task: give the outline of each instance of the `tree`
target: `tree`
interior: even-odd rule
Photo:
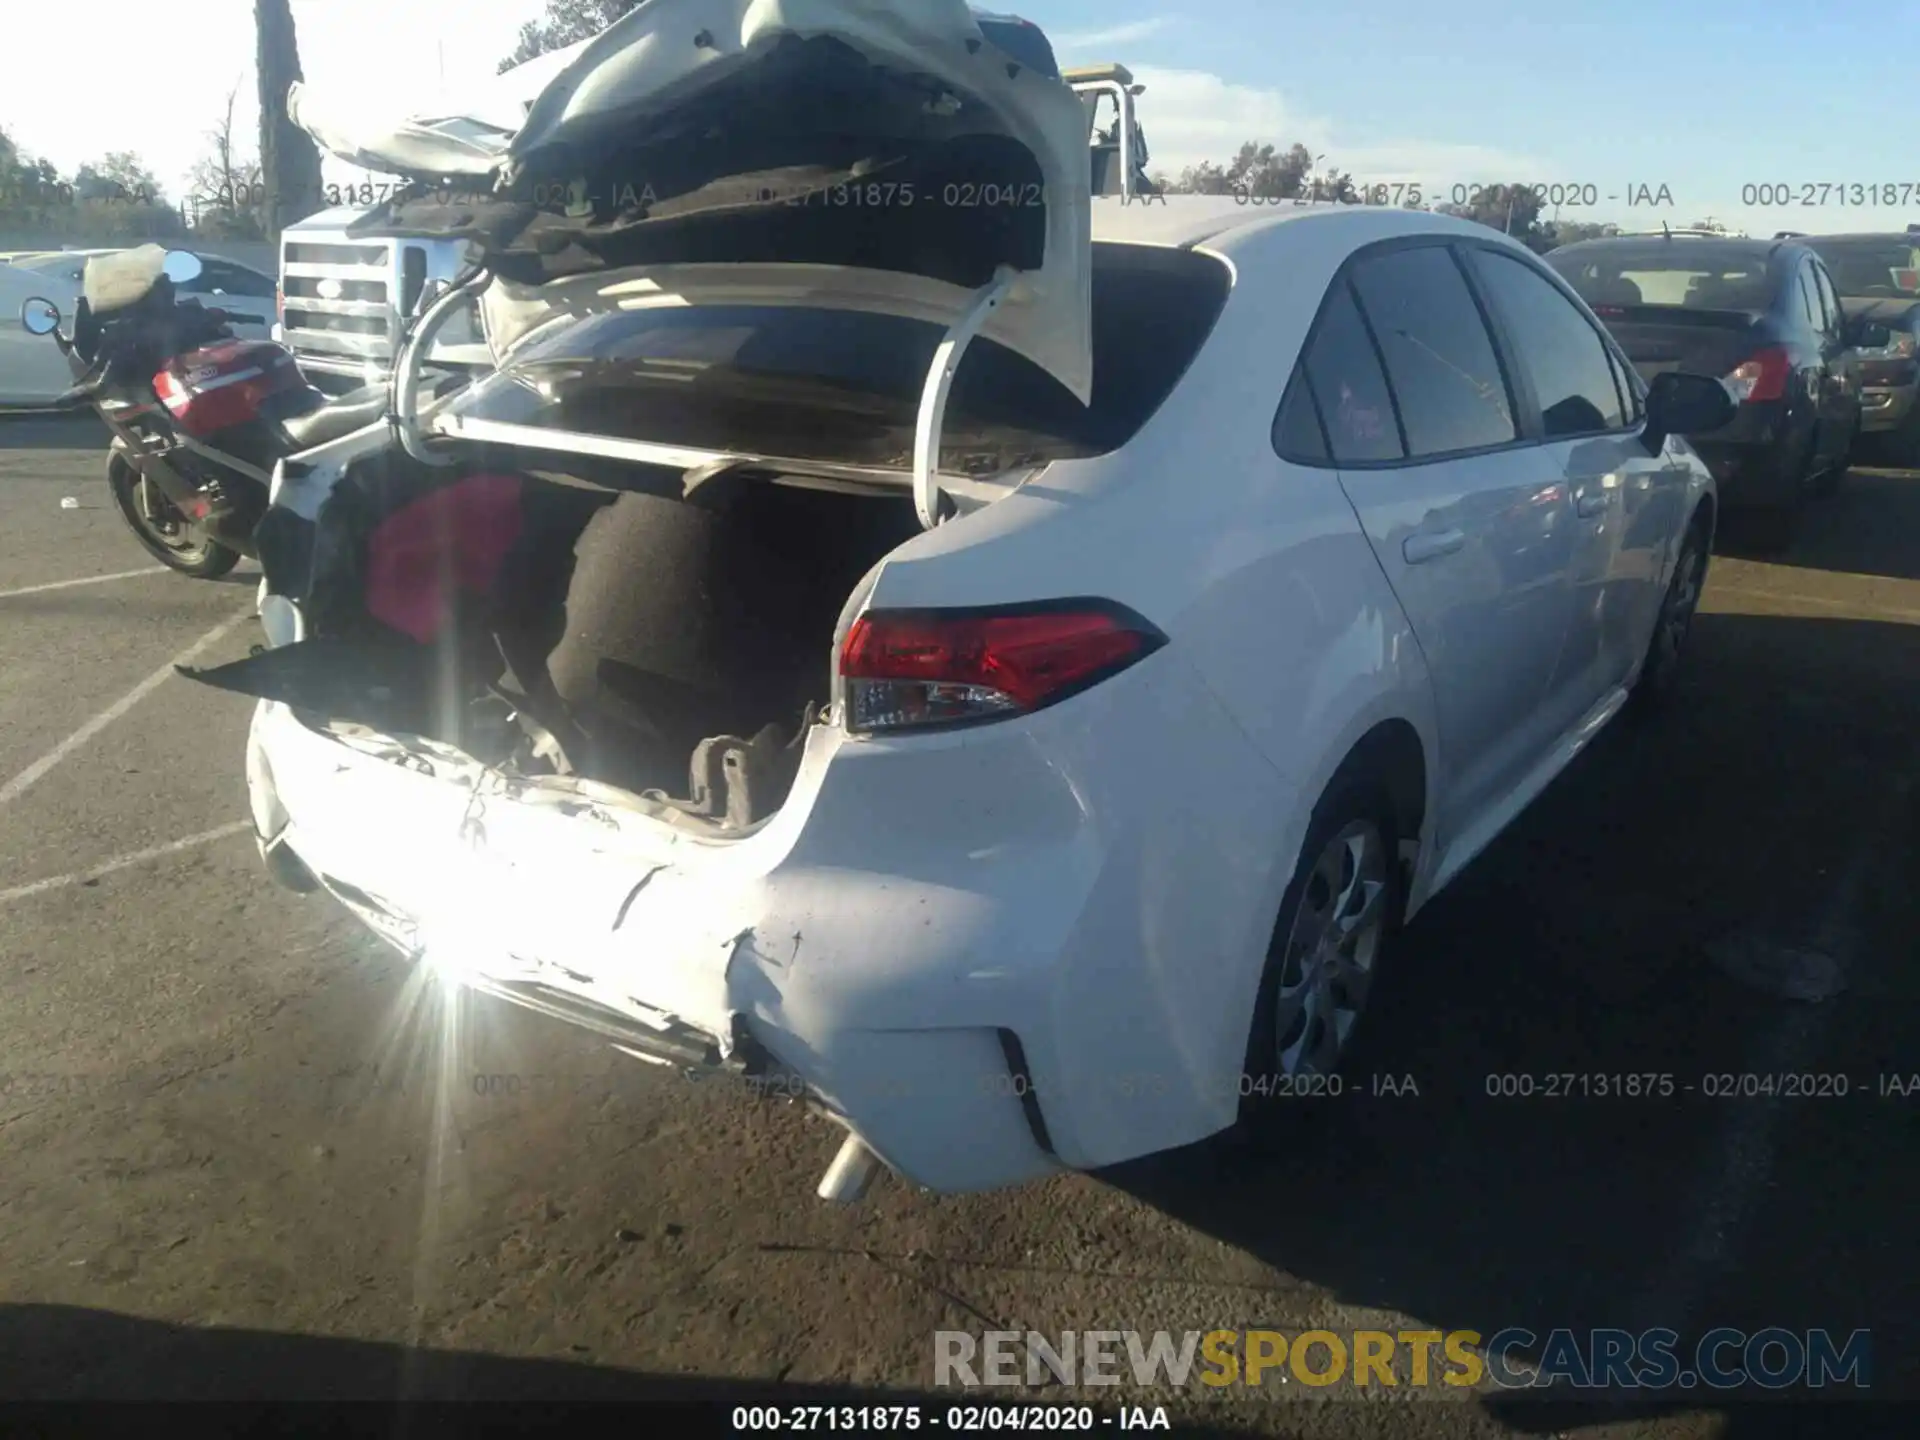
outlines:
[[[276,234],[281,227],[322,209],[320,153],[312,138],[292,122],[287,110],[287,95],[292,84],[303,79],[290,0],[255,0],[256,56],[260,109],[259,161],[266,202],[264,220],[267,234]]]
[[[1225,168],[1212,162],[1203,162],[1199,165],[1186,167],[1177,180],[1168,180],[1163,176],[1155,176],[1163,191],[1171,193],[1214,195],[1225,195],[1232,192],[1232,184]]]
[[[523,24],[516,49],[500,63],[498,69],[502,73],[538,56],[592,38],[635,8],[641,0],[546,0],[545,13],[541,19]]]
[[[1530,245],[1548,237],[1538,222],[1543,201],[1533,187],[1524,183],[1490,185],[1476,189],[1469,204],[1441,206],[1441,212],[1481,223]]]
[[[76,201],[114,202],[122,204],[147,205],[165,203],[164,191],[155,177],[134,152],[109,152],[99,161],[82,165],[75,174],[73,188]]]
[[[91,241],[130,241],[161,240],[181,234],[185,228],[183,218],[167,203],[162,186],[135,152],[111,152],[99,160],[78,167],[70,187],[60,187],[66,213],[55,228],[64,234]]]
[[[1620,234],[1620,228],[1617,224],[1561,221],[1546,227],[1550,232],[1550,248],[1591,239],[1608,237]]]
[[[234,115],[238,94],[238,85],[229,92],[221,123],[206,133],[210,152],[197,161],[191,173],[192,198],[197,228],[222,238],[238,240],[262,240],[265,230],[260,217],[265,195],[258,159],[242,145],[235,132]]]
[[[1350,174],[1334,169],[1315,174],[1315,168],[1325,156],[1316,156],[1297,142],[1283,151],[1271,143],[1245,142],[1225,166],[1211,161],[1186,167],[1176,180],[1157,173],[1152,179],[1167,194],[1236,195],[1251,200],[1293,199],[1355,203],[1361,199]]]

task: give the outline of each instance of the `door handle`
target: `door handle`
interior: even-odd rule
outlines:
[[[1603,514],[1608,506],[1608,492],[1602,491],[1597,493],[1580,493],[1576,499],[1576,513],[1581,518],[1592,518]]]
[[[1446,531],[1424,532],[1409,537],[1403,542],[1402,551],[1407,564],[1417,564],[1455,552],[1466,544],[1466,535],[1461,530],[1451,529]]]

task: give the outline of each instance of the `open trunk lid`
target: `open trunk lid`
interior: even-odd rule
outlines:
[[[384,136],[303,114],[331,150],[417,182],[351,227],[357,233],[470,241],[493,274],[519,288],[608,271],[748,267],[761,298],[863,289],[902,313],[958,324],[996,279],[1009,285],[978,332],[1043,368],[1084,403],[1091,393],[1090,170],[1082,101],[1055,75],[1027,64],[990,38],[1007,24],[950,0],[894,6],[847,0],[649,0],[583,46],[540,92],[506,148],[486,156],[494,141],[452,136],[448,121]],[[785,286],[761,287],[770,267],[792,277]]]
[[[431,109],[398,111],[362,86],[327,88],[296,81],[288,93],[289,117],[327,151],[350,164],[383,173],[414,176],[488,176],[503,159],[535,99],[591,42],[584,41],[537,57]]]
[[[1641,374],[1649,378],[1665,371],[1682,371],[1718,377],[1728,374],[1768,341],[1762,312],[1653,305],[1629,306],[1601,304],[1592,307]]]

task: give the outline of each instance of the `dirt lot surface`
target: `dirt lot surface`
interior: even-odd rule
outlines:
[[[1306,1103],[1280,1152],[1255,1160],[1204,1147],[1020,1192],[941,1200],[884,1181],[863,1207],[832,1209],[812,1197],[835,1134],[799,1111],[657,1073],[539,1019],[441,996],[331,903],[272,888],[244,824],[244,702],[171,678],[175,661],[237,659],[256,638],[250,566],[213,585],[150,572],[107,503],[91,424],[0,420],[0,1393],[10,1397],[649,1396],[693,1376],[738,1399],[802,1401],[819,1385],[932,1397],[935,1330],[1629,1329],[1872,1330],[1872,1394],[1918,1394],[1920,1096],[1881,1094],[1888,1078],[1920,1075],[1920,807],[1920,475],[1858,470],[1784,558],[1717,558],[1677,713],[1655,726],[1617,726],[1409,931],[1339,1099]],[[1568,1411],[1536,1394],[1272,1386],[1091,1393],[1099,1403],[1164,1404],[1181,1429],[1289,1435],[1746,1437],[1776,1430],[1789,1406],[1734,1413],[1700,1390],[1621,1399],[1609,1418]],[[1670,1098],[1496,1098],[1488,1075],[1620,1075],[1672,1074]],[[1844,1075],[1846,1095],[1709,1097],[1710,1075]],[[1794,980],[1845,985],[1819,1003],[1779,994],[1780,954],[1798,950]]]

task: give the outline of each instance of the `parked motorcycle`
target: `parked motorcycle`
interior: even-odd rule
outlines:
[[[201,273],[197,256],[150,246],[88,261],[70,335],[62,333],[60,309],[46,298],[32,297],[22,306],[21,321],[28,333],[52,337],[67,357],[77,383],[57,404],[90,402],[113,434],[106,476],[117,507],[142,546],[169,568],[196,578],[215,579],[229,572],[242,557],[257,558],[252,532],[266,510],[276,461],[378,420],[386,409],[384,392],[362,392],[333,403],[303,378],[289,349],[277,343],[235,340],[227,312],[176,299],[174,287]]]

